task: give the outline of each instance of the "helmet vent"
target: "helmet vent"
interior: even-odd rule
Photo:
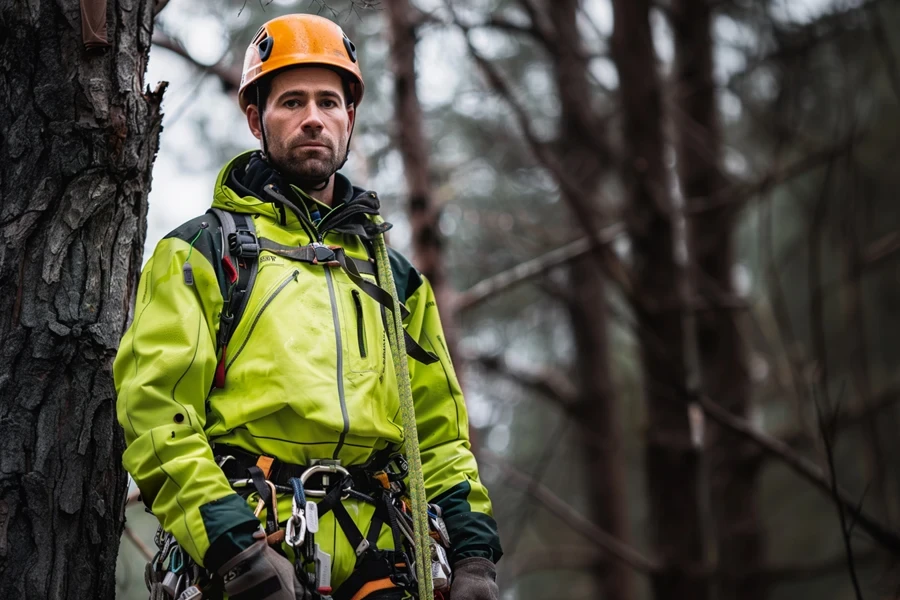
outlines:
[[[257,45],[257,49],[259,53],[260,59],[261,61],[265,62],[270,56],[274,46],[274,38],[270,36],[264,39]]]
[[[349,39],[346,35],[343,38],[343,42],[346,49],[349,57],[352,62],[357,63],[357,58],[356,47]]]

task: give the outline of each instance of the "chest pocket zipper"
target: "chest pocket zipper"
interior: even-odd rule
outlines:
[[[359,348],[360,358],[367,358],[367,353],[365,339],[365,327],[362,304],[359,291],[354,289],[351,292],[354,303],[356,314],[357,335]]]

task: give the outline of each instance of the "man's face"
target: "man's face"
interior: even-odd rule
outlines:
[[[291,69],[276,75],[271,82],[271,90],[263,112],[268,158],[279,171],[290,179],[311,180],[326,179],[340,167],[347,152],[347,146],[355,115],[353,106],[347,106],[340,75],[331,70],[314,67]],[[260,140],[259,113],[256,106],[251,105],[246,113],[252,133]]]

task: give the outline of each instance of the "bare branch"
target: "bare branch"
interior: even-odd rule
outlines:
[[[577,419],[576,406],[578,391],[567,377],[562,376],[557,369],[537,368],[530,371],[526,371],[512,367],[501,355],[463,355],[466,362],[477,365],[486,370],[510,379],[524,387],[540,394],[555,404],[572,417]]]
[[[861,258],[862,263],[866,266],[873,266],[900,252],[900,232],[895,231],[887,234],[872,242],[866,247]]]
[[[588,238],[582,238],[567,245],[522,263],[510,269],[497,274],[479,282],[457,296],[454,305],[455,310],[460,312],[472,309],[486,300],[514,286],[536,277],[554,268],[567,263],[590,252],[591,246]],[[598,238],[602,244],[610,244],[624,232],[624,226],[618,223],[607,227],[598,233]]]
[[[227,92],[235,92],[240,88],[241,72],[239,65],[227,65],[222,60],[212,65],[207,65],[200,62],[189,54],[180,42],[163,33],[157,29],[154,33],[152,39],[153,45],[163,48],[175,53],[185,59],[192,64],[210,74],[217,76],[222,82]]]
[[[459,21],[450,2],[445,0],[445,4],[452,15],[453,22],[465,35],[470,56],[484,73],[490,86],[510,107],[518,125],[530,149],[542,166],[550,172],[561,191],[561,195],[572,211],[578,223],[583,229],[592,246],[599,252],[608,276],[619,285],[627,296],[631,295],[632,286],[628,276],[628,272],[616,255],[602,242],[594,228],[594,215],[587,204],[577,201],[585,196],[575,184],[543,142],[539,140],[531,125],[528,113],[518,101],[506,81],[493,64],[482,56],[474,46],[469,36],[470,28]]]
[[[551,42],[543,37],[536,27],[532,24],[526,25],[512,21],[502,16],[496,15],[491,15],[487,21],[483,24],[475,26],[478,27],[491,28],[511,33],[523,35],[530,37],[540,42],[546,46],[549,46]]]
[[[857,509],[857,502],[849,493],[834,482],[815,464],[797,453],[786,444],[759,431],[745,420],[735,416],[705,395],[698,395],[694,398],[707,416],[727,429],[752,441],[767,454],[777,458],[797,474],[822,491],[830,495],[834,492],[837,498],[848,512],[853,515],[859,525],[872,539],[897,556],[900,556],[900,535],[874,518]]]
[[[548,49],[552,49],[557,40],[557,36],[545,19],[540,10],[533,0],[519,0],[519,3],[528,15],[532,26],[538,37],[545,45]]]
[[[874,395],[865,407],[852,407],[843,413],[839,426],[839,431],[846,429],[872,417],[882,411],[897,406],[900,402],[900,385],[894,385],[883,390],[880,394]],[[792,448],[800,448],[809,437],[801,431],[793,429],[783,431],[773,434],[774,437]]]
[[[831,490],[840,521],[842,537],[846,554],[845,559],[857,600],[862,600],[862,594],[858,580],[851,538],[851,526],[848,525],[846,511],[838,495],[836,465],[833,448],[833,440],[834,428],[827,426],[817,397],[813,395],[814,403],[820,431],[823,440],[830,477],[832,483]],[[854,513],[858,515],[862,512],[861,502]],[[836,421],[837,410],[831,421]]]
[[[129,526],[125,526],[124,531],[125,536],[132,542],[142,555],[149,563],[153,558],[154,554],[150,549],[134,532]]]
[[[638,572],[648,574],[658,570],[660,566],[636,550],[622,543],[587,519],[542,484],[535,484],[531,477],[517,469],[497,455],[487,450],[482,450],[479,459],[499,469],[506,481],[517,488],[525,490],[546,509],[573,529],[604,550],[613,558],[622,562]]]
[[[140,501],[141,494],[140,490],[136,488],[126,497],[126,506],[130,505],[135,504]]]
[[[757,195],[765,193],[779,185],[797,177],[804,175],[831,162],[850,151],[854,145],[860,141],[863,136],[859,135],[839,142],[827,148],[807,154],[796,162],[782,168],[774,170],[754,182],[738,183],[723,191],[719,198],[705,200],[693,197],[690,204],[686,207],[686,212],[689,216],[712,210],[718,210],[727,205],[743,202]]]

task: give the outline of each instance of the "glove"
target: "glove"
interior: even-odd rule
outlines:
[[[494,563],[487,558],[473,557],[460,560],[454,566],[453,576],[450,594],[450,600],[499,600],[499,589],[496,583],[496,571]]]
[[[293,565],[288,560],[269,547],[266,541],[264,532],[260,531],[253,535],[258,541],[234,557],[219,569],[218,574],[223,577],[225,594],[232,600],[307,600],[308,596],[303,586],[295,577]]]

